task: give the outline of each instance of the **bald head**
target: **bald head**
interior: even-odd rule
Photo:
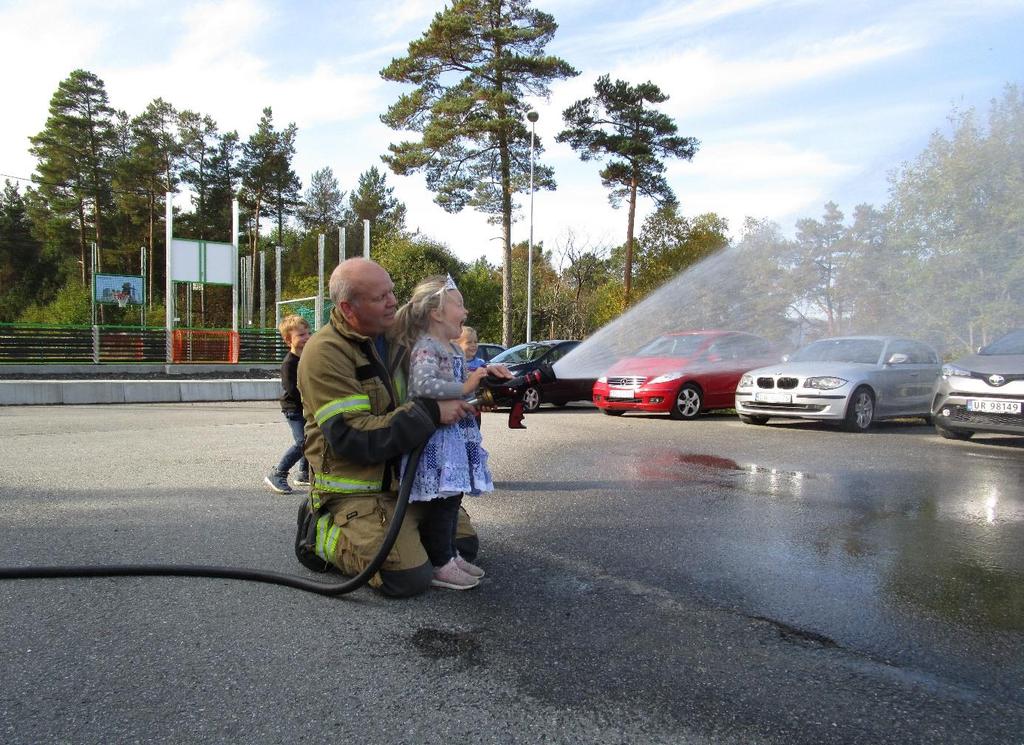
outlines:
[[[394,286],[388,273],[378,264],[368,259],[359,257],[346,260],[338,265],[332,273],[329,282],[330,299],[353,329],[366,336],[375,336],[382,333],[394,324],[397,304],[393,291]]]

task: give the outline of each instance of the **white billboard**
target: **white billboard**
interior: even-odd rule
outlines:
[[[213,284],[234,285],[233,269],[235,264],[236,254],[235,247],[230,243],[180,239],[173,239],[171,243],[170,262],[171,281]]]

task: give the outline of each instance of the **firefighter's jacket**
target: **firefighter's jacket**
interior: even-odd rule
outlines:
[[[312,335],[301,354],[298,370],[298,386],[303,401],[305,441],[304,450],[311,472],[311,507],[315,510],[330,508],[343,497],[394,493],[398,488],[400,457],[427,440],[440,423],[437,401],[419,398],[405,402],[406,372],[402,369],[406,351],[395,344],[388,344],[388,360],[381,360],[372,339],[357,333],[344,319],[337,308],[333,308],[329,323]]]

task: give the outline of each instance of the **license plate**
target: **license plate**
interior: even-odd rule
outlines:
[[[970,399],[966,401],[967,410],[972,412],[987,413],[1017,414],[1021,414],[1021,402],[1008,400],[972,400]]]
[[[609,398],[622,399],[631,399],[635,397],[635,391],[632,389],[610,389],[608,395]]]
[[[792,403],[792,395],[788,393],[770,392],[755,392],[755,400],[767,403]]]

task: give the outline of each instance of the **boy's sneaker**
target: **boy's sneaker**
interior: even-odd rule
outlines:
[[[289,494],[293,491],[287,482],[287,473],[281,473],[276,470],[272,470],[264,479],[264,483],[272,490],[280,494]]]
[[[464,559],[459,555],[456,555],[454,561],[460,570],[474,578],[479,579],[485,576],[485,571],[481,568],[471,563]]]
[[[300,486],[309,486],[310,482],[308,473],[298,473],[293,479],[293,484]]]
[[[433,569],[433,577],[431,583],[433,587],[460,590],[470,589],[478,585],[478,580],[474,577],[462,571],[453,559],[444,565]]]

